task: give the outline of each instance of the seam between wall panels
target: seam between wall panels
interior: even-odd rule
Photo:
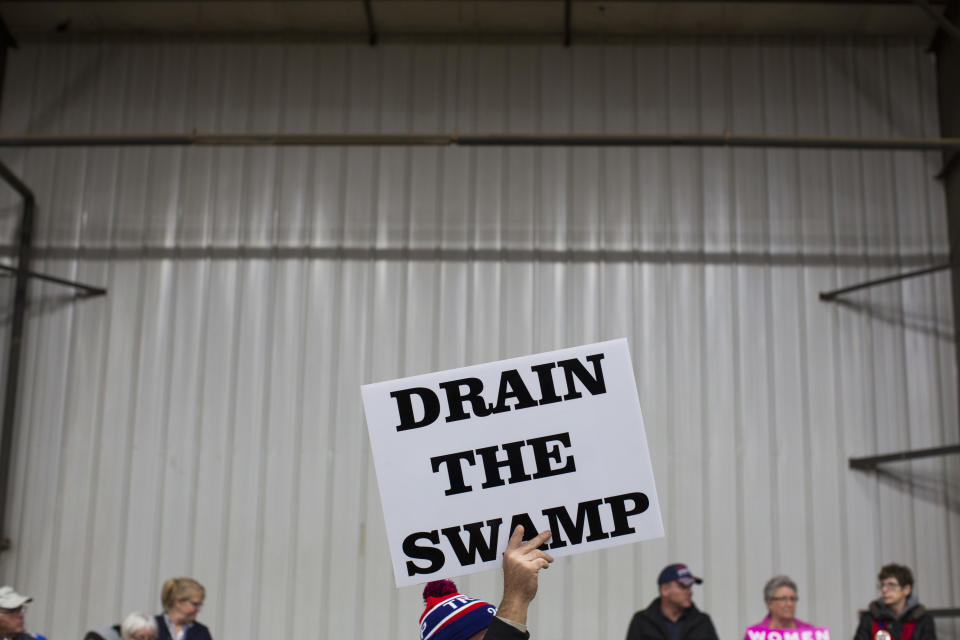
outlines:
[[[765,361],[767,376],[766,394],[767,398],[768,439],[768,458],[776,464],[777,456],[776,438],[778,410],[776,400],[775,342],[773,338],[773,290],[770,264],[764,264],[762,268],[764,287],[764,296],[763,311],[764,315]],[[779,493],[779,481],[776,473],[770,473],[769,509],[771,516],[771,540],[770,557],[766,560],[773,565],[777,565],[780,553],[778,542],[780,530],[779,513],[774,507]],[[769,158],[769,150],[764,149],[761,173],[762,197],[766,210],[763,220],[763,238],[767,256],[771,255],[771,236],[769,174],[768,170]],[[766,134],[768,128],[764,56],[760,56],[758,75],[761,128]],[[756,45],[760,50],[763,41]]]
[[[233,310],[231,327],[232,331],[228,389],[226,407],[226,439],[223,449],[224,468],[220,502],[223,507],[220,520],[221,542],[217,572],[219,588],[224,591],[227,584],[228,560],[231,538],[230,520],[232,513],[232,503],[230,499],[230,491],[233,475],[233,456],[235,441],[237,406],[238,368],[237,364],[243,315],[241,314],[247,265],[237,263],[233,265],[234,286]],[[218,607],[217,628],[225,629],[226,616],[225,612],[226,606]]]
[[[47,585],[48,593],[52,592],[51,605],[46,609],[44,618],[47,628],[52,627],[51,620],[57,608],[57,590],[52,586],[57,584],[56,578],[58,561],[60,553],[61,532],[63,521],[64,500],[66,477],[66,470],[69,450],[68,434],[76,428],[71,416],[70,407],[75,395],[72,386],[69,382],[76,358],[77,343],[76,326],[76,307],[72,305],[65,311],[68,337],[68,346],[66,352],[66,361],[63,367],[64,395],[60,405],[59,444],[58,464],[55,472],[57,477],[50,549],[51,560]]]
[[[120,201],[120,187],[122,180],[124,163],[122,161],[124,154],[122,150],[118,150],[115,157],[116,165],[113,172],[113,194],[108,226],[111,245],[115,245],[116,223]],[[127,521],[127,507],[129,488],[129,457],[125,451],[122,466],[122,476],[125,482],[121,491],[120,510],[121,521]],[[115,601],[115,609],[121,609],[123,596],[123,568],[119,561],[116,568]],[[124,82],[120,103],[125,105],[129,98],[128,89],[130,85],[131,67],[128,56],[124,55],[123,60],[125,67],[123,72]],[[125,531],[120,534],[118,542],[119,553],[117,557],[122,559],[125,548]],[[128,421],[125,444],[128,448],[131,444],[131,426]],[[131,386],[135,391],[138,377],[137,370],[134,370]],[[134,357],[136,363],[139,358],[139,340],[134,347]],[[132,406],[136,404],[136,395],[131,401]],[[110,308],[110,315],[112,319],[114,309]],[[141,295],[138,290],[137,296]],[[132,408],[127,411],[133,412]],[[109,367],[109,356],[107,362]]]
[[[869,372],[869,388],[865,393],[866,412],[871,431],[873,452],[878,452],[878,435],[875,427],[877,411],[876,402],[876,372],[873,366],[873,327],[869,319],[862,322],[865,343],[862,357],[865,362],[865,370]],[[882,546],[881,516],[879,506],[879,480],[874,478],[872,484],[873,523],[875,563],[880,559],[879,551]],[[867,215],[864,204],[866,194],[863,152],[859,150],[856,154],[857,161],[858,183],[860,195],[860,223],[861,237],[867,238]],[[851,49],[850,55],[852,82],[855,86],[861,85],[854,53]],[[854,96],[852,108],[856,115],[856,133],[861,134],[860,103]],[[868,244],[864,243],[861,250],[864,256],[869,256]],[[865,273],[869,276],[870,268],[865,266]]]
[[[602,148],[595,151],[598,155],[597,214],[596,246],[601,257],[596,266],[598,276],[594,278],[594,285],[597,289],[598,305],[594,306],[594,313],[598,315],[594,323],[600,336],[606,337],[610,335],[605,329],[600,309],[608,308],[604,304],[607,293],[605,284],[608,266],[602,255],[607,248],[606,233],[608,212],[608,203],[605,197],[606,185],[605,181],[608,151]],[[600,51],[599,60],[600,68],[598,72],[599,84],[598,94],[599,98],[600,130],[605,132],[607,128],[607,55],[608,49],[604,47]],[[597,569],[598,573],[598,600],[601,604],[607,601],[606,568],[609,563],[610,550],[601,550]],[[598,637],[608,636],[606,616],[600,615],[598,619]],[[595,334],[590,339],[591,341],[602,339]]]
[[[334,458],[337,442],[335,425],[338,408],[338,395],[333,392],[330,402],[330,409],[328,425],[329,441],[327,452],[325,483],[326,490],[324,510],[323,549],[323,561],[326,565],[327,570],[323,572],[316,628],[323,629],[329,619],[329,602],[331,590],[330,579],[330,560],[333,553],[332,532],[334,481]],[[339,231],[340,235],[339,246],[343,247],[346,236],[346,204],[348,151],[346,147],[341,147],[339,157],[338,184]],[[332,314],[334,326],[333,336],[339,336],[342,323],[341,312],[344,274],[342,261],[338,260],[335,264],[334,277],[334,294],[335,310]],[[348,116],[350,104],[349,82],[350,50],[348,49],[342,57],[341,90],[342,101],[341,108],[341,129],[346,130],[349,120]],[[335,356],[330,362],[339,362],[342,341],[333,339],[331,351]]]
[[[62,518],[65,475],[64,471],[66,452],[66,435],[69,430],[69,421],[67,409],[72,398],[71,388],[68,382],[74,354],[75,333],[73,313],[72,309],[66,312],[68,328],[67,362],[62,374],[64,397],[59,403],[59,412],[57,440],[57,464],[55,465],[51,484],[54,492],[52,496],[53,510],[51,517],[51,531],[47,553],[49,564],[46,588],[56,594],[56,590],[51,588],[55,579]],[[47,211],[53,212],[59,204],[57,185],[61,176],[62,155],[58,153],[53,156],[49,194],[50,204]],[[58,78],[53,81],[61,80],[68,74],[69,60],[63,60],[63,48],[58,48],[56,57]],[[46,608],[44,612],[44,625],[51,628],[56,608],[54,594],[52,606]],[[58,108],[56,115],[57,129],[62,130],[62,108]],[[51,226],[54,216],[49,215],[45,234],[48,238],[52,236]],[[45,217],[41,216],[35,222],[35,228],[43,229]],[[55,327],[58,323],[54,318],[49,323]],[[41,298],[40,306],[45,306]]]
[[[801,266],[797,271],[798,334],[800,381],[803,468],[807,470],[804,475],[804,501],[806,532],[806,584],[811,585],[816,574],[817,558],[814,542],[816,530],[813,491],[813,484],[811,480],[812,461],[810,392],[809,369],[809,347],[807,314],[809,306],[806,302],[807,285],[809,280],[809,267]],[[805,245],[802,221],[804,209],[803,187],[800,151],[793,150],[795,193],[795,233],[800,242],[795,251],[800,255]],[[789,48],[791,79],[793,134],[798,135],[800,128],[797,104],[798,98],[797,73],[794,46]],[[816,614],[816,602],[814,602],[812,614]]]
[[[897,346],[900,358],[899,377],[899,387],[904,390],[902,419],[906,427],[906,448],[911,449],[911,404],[907,378],[907,348],[908,330],[905,320],[905,306],[907,298],[904,294],[907,283],[901,280],[896,286],[893,293],[897,302],[897,317],[899,326]],[[895,244],[895,255],[900,256],[902,252],[899,234],[899,220],[901,213],[899,206],[896,160],[892,153],[887,153],[892,203],[893,207],[893,240]],[[885,135],[890,135],[890,118],[893,110],[890,80],[890,64],[888,52],[889,43],[885,42],[883,50],[884,68],[884,82],[887,116],[884,120]],[[916,527],[915,491],[911,484],[909,488],[909,536],[912,541],[911,548],[915,550],[917,540]],[[909,559],[912,566],[916,566],[916,553]],[[907,464],[912,471],[916,463],[911,462]]]
[[[93,588],[91,569],[91,562],[95,552],[95,543],[96,519],[99,497],[97,490],[97,480],[100,475],[101,453],[106,385],[107,354],[109,353],[107,337],[110,333],[111,316],[109,312],[109,303],[105,301],[100,310],[101,315],[106,311],[98,341],[101,346],[101,354],[99,358],[99,375],[97,379],[96,405],[93,412],[94,418],[92,443],[91,472],[87,487],[89,498],[88,510],[89,514],[84,535],[86,542],[82,565],[82,572],[84,588],[80,591],[79,615],[87,617],[90,613],[89,595]],[[94,90],[88,127],[92,132],[95,128],[95,114],[99,112],[100,104],[100,94]],[[90,161],[90,153],[84,150],[83,209],[87,208],[87,188],[88,178],[87,166]],[[113,263],[107,261],[105,270],[108,287],[112,281]],[[77,229],[76,246],[83,246],[82,237],[82,222]],[[103,59],[103,45],[98,43],[95,56],[97,60]]]
[[[743,460],[743,410],[741,394],[743,390],[740,329],[741,325],[740,302],[740,267],[732,264],[730,277],[731,285],[731,338],[733,353],[732,366],[733,418],[734,451],[738,460]],[[729,204],[729,248],[731,253],[736,253],[739,243],[739,223],[737,195],[737,154],[730,148],[725,151],[729,167],[726,198]],[[743,464],[734,466],[736,496],[736,567],[744,567],[745,549],[744,539],[739,524],[745,522]],[[733,76],[731,54],[726,38],[724,38],[724,49],[725,123],[727,130],[733,127]],[[738,620],[746,620],[746,572],[741,569],[737,572]]]
[[[329,613],[329,602],[331,590],[330,577],[330,561],[333,554],[332,533],[334,481],[334,459],[337,442],[335,425],[337,413],[339,409],[338,394],[332,393],[329,405],[328,428],[329,440],[327,451],[325,482],[326,491],[324,508],[323,547],[323,561],[326,567],[321,584],[321,592],[318,598],[319,606],[317,611],[318,617],[316,628],[323,629],[330,618]],[[331,336],[339,336],[342,324],[341,317],[344,272],[342,262],[337,260],[334,272],[334,310],[332,314],[334,327]],[[332,363],[339,362],[342,342],[334,337],[331,341]],[[344,173],[341,179],[341,197],[345,194],[344,183],[346,178]]]
[[[303,409],[306,395],[305,388],[307,352],[307,329],[310,306],[309,300],[312,283],[313,270],[308,260],[300,260],[298,265],[301,272],[299,296],[301,310],[298,331],[298,342],[303,348],[297,350],[297,383],[295,395],[294,420],[295,430],[293,444],[293,459],[290,468],[291,490],[290,504],[294,507],[290,514],[290,526],[287,553],[288,577],[287,575],[286,620],[293,622],[296,603],[297,554],[300,542],[299,529],[300,529],[301,475],[303,452],[303,433],[305,426],[305,417]],[[296,637],[296,625],[291,629],[285,629],[284,637]],[[311,199],[303,198],[303,208],[305,209]]]
[[[153,556],[149,561],[150,584],[155,585],[160,584],[159,573],[159,560],[162,535],[156,535],[157,530],[162,533],[162,524],[163,504],[166,486],[163,481],[169,434],[170,405],[172,372],[172,345],[176,343],[171,340],[171,348],[163,351],[162,358],[166,360],[166,372],[163,391],[163,402],[160,408],[160,437],[157,474],[157,498],[154,505],[154,530],[156,537],[153,547]],[[142,226],[140,234],[140,246],[147,246],[147,231],[150,227],[150,204],[154,202],[155,180],[153,168],[156,163],[156,150],[152,148],[146,149],[147,183],[144,189],[144,201],[141,213]],[[166,330],[173,338],[177,337],[175,324],[177,303],[175,280],[177,270],[177,261],[169,261],[171,272],[168,276],[171,290]],[[156,53],[151,104],[155,106],[161,75],[162,50]],[[157,130],[158,115],[155,108],[152,120],[152,129]],[[164,261],[160,261],[158,268],[161,285],[163,281]]]
[[[700,398],[699,415],[702,467],[706,472],[701,474],[701,495],[705,497],[709,496],[710,482],[710,470],[712,466],[708,419],[708,411],[709,397],[706,371],[710,363],[710,353],[707,347],[707,269],[710,267],[702,266],[697,271],[697,282],[701,307],[698,324],[699,336],[698,352],[703,365],[699,369],[699,392]],[[704,191],[706,187],[704,164],[704,148],[697,148],[695,167],[697,181],[699,187],[696,199],[699,251],[706,251],[706,221]],[[702,99],[702,68],[701,64],[702,44],[700,39],[696,37],[694,47],[694,102],[696,106],[696,120],[698,128],[702,130],[704,117]],[[714,528],[708,505],[709,499],[704,499],[703,526],[703,535],[701,541],[702,567],[710,566],[710,545],[711,533]],[[708,607],[711,599],[708,591],[702,595]]]
[[[105,301],[100,313],[103,318],[100,331],[99,343],[101,344],[101,353],[99,357],[99,374],[97,382],[99,388],[96,396],[95,423],[93,427],[93,452],[91,466],[94,471],[90,477],[88,488],[91,497],[89,507],[91,517],[87,521],[86,537],[88,541],[87,551],[82,566],[85,587],[81,595],[81,615],[93,613],[89,610],[89,594],[93,588],[91,562],[94,555],[94,543],[99,502],[99,494],[96,489],[101,472],[101,445],[103,438],[103,428],[107,388],[106,384],[109,347],[109,337],[111,333],[112,316],[109,303]],[[107,287],[112,288],[114,267],[113,262],[107,262],[105,267]]]
[[[142,363],[144,312],[144,292],[146,276],[146,268],[142,263],[136,266],[138,273],[138,284],[136,296],[137,304],[135,328],[135,341],[133,357],[134,364],[130,388],[133,394],[128,413],[126,448],[124,455],[124,485],[122,493],[121,512],[121,522],[130,523],[131,477],[133,471],[132,456],[135,441],[139,400],[140,371]],[[122,562],[126,558],[128,551],[127,539],[130,535],[129,526],[126,526],[120,540],[120,547],[117,556]],[[125,575],[123,563],[118,568],[118,590],[125,582]],[[123,593],[118,593],[118,602],[123,603]]]
[[[96,484],[93,480],[97,475],[100,464],[100,453],[98,449],[94,449],[90,454],[93,462],[90,466],[90,480],[87,484],[87,519],[83,537],[85,552],[81,561],[82,576],[90,576],[90,559],[93,554],[93,526],[96,503]],[[81,187],[79,196],[81,221],[85,212],[87,203],[87,179],[90,154],[88,150],[83,150]],[[77,610],[82,617],[87,614],[90,600],[88,591],[84,589],[80,594]],[[87,129],[93,129],[94,115],[98,110],[98,94],[94,93],[87,125]],[[77,225],[74,240],[74,246],[80,246],[81,231],[83,222]],[[92,424],[95,433],[94,442],[98,442],[99,438],[100,424]],[[76,277],[79,269],[74,261],[74,277]],[[100,59],[99,46],[94,58]],[[89,579],[82,579],[81,581],[89,585]],[[95,397],[92,392],[90,396]]]
[[[664,267],[665,286],[663,290],[664,302],[662,307],[665,318],[664,325],[665,329],[664,336],[667,377],[672,389],[675,374],[675,364],[673,342],[673,326],[669,295],[670,285],[674,277],[674,264],[672,260],[668,260]],[[674,399],[671,394],[666,402],[665,421],[667,426],[667,441],[668,463],[666,473],[668,479],[667,490],[667,505],[675,505],[676,485],[672,461],[676,458],[675,453],[675,416]],[[671,150],[663,150],[664,162],[664,170],[662,176],[663,199],[664,211],[671,212],[673,207]],[[666,108],[663,116],[666,130],[670,130],[670,73],[664,73],[663,95],[667,97]],[[667,215],[664,235],[669,243],[674,242],[672,216]],[[667,545],[668,557],[676,558],[676,547],[674,535],[667,533]],[[663,43],[664,55],[664,68],[670,69],[670,47]],[[670,508],[670,531],[677,531],[676,510]]]
[[[263,268],[266,272],[263,279],[268,285],[267,299],[268,303],[265,321],[265,336],[263,352],[263,369],[265,373],[259,430],[259,453],[257,475],[257,497],[254,530],[254,553],[253,564],[258,577],[251,586],[251,598],[253,603],[260,602],[264,571],[263,541],[265,529],[267,469],[269,464],[269,454],[270,402],[272,394],[274,328],[277,306],[278,272],[282,267],[275,259],[268,259],[263,262]],[[271,246],[276,248],[278,232],[281,200],[281,187],[286,151],[275,149],[271,152],[274,158],[270,216],[264,217],[270,220],[271,228],[267,234]],[[278,84],[278,90],[282,96],[284,84],[283,70],[286,66],[286,46],[278,46],[280,80]],[[256,634],[260,625],[260,609],[254,605],[251,609],[251,628]],[[282,103],[277,106],[276,126],[279,131],[286,130]],[[289,635],[286,629],[282,627],[280,635]],[[251,91],[257,79],[251,78]],[[285,627],[290,619],[285,619],[281,624]],[[285,262],[283,266],[287,267],[291,263]]]
[[[257,489],[255,522],[254,555],[252,564],[256,569],[259,578],[252,583],[252,603],[260,602],[261,591],[260,586],[264,581],[264,564],[263,539],[265,528],[267,469],[269,461],[268,451],[269,445],[268,431],[270,424],[270,400],[273,388],[272,382],[274,334],[275,317],[277,309],[278,270],[280,266],[275,260],[264,261],[262,268],[266,270],[264,280],[269,283],[267,314],[265,320],[265,337],[263,349],[263,368],[266,373],[263,387],[257,475]],[[252,606],[251,611],[251,629],[257,634],[260,623],[260,607]]]
[[[290,525],[288,533],[286,561],[287,578],[286,583],[285,616],[280,635],[284,637],[295,636],[296,582],[296,559],[299,541],[300,472],[303,446],[302,442],[304,423],[303,405],[305,396],[304,387],[307,337],[306,328],[309,311],[309,295],[312,271],[308,260],[304,258],[294,262],[295,268],[300,274],[298,299],[300,308],[297,342],[302,347],[296,350],[296,363],[297,379],[292,424],[294,429],[292,455],[290,467],[290,503],[293,507],[290,512]],[[309,203],[314,199],[313,177],[315,164],[315,149],[308,149],[305,154],[304,193],[300,201],[299,218],[306,238],[313,238],[313,217],[307,215]],[[308,93],[310,105],[316,104],[316,83],[311,76]],[[277,185],[283,183],[279,178],[283,171],[278,171]],[[286,61],[288,44],[284,49],[283,57]],[[277,227],[274,236],[280,235]]]
[[[368,536],[367,506],[369,502],[369,483],[371,451],[368,438],[361,436],[358,448],[359,459],[358,490],[358,505],[362,505],[358,510],[358,543],[357,547],[358,561],[355,597],[357,602],[363,601],[369,563],[369,556],[367,552]],[[367,286],[367,304],[362,310],[364,315],[366,337],[363,347],[363,379],[369,380],[373,369],[372,347],[376,328],[375,323],[376,288],[378,277],[378,266],[375,260],[370,260],[366,276]],[[375,148],[373,152],[372,199],[371,206],[376,222],[374,231],[380,223],[378,214],[382,198],[381,189],[381,169],[383,161],[383,148]],[[377,71],[382,81],[376,86],[376,128],[378,132],[383,130],[383,83],[384,65],[378,61]],[[356,629],[364,629],[366,618],[361,607],[356,609]],[[410,150],[406,148],[405,153],[408,161],[405,170],[405,178],[409,177],[409,166]],[[405,270],[409,275],[409,261],[405,261]],[[412,92],[407,91],[408,99],[412,99]],[[408,108],[408,118],[412,116]],[[374,244],[375,236],[369,244]],[[400,323],[404,323],[402,313]],[[408,196],[404,202],[410,202]],[[413,66],[409,60],[408,65]]]
[[[845,478],[846,466],[843,454],[845,448],[843,435],[846,431],[843,413],[844,383],[842,373],[842,352],[838,342],[842,338],[838,305],[833,305],[829,313],[829,320],[833,338],[830,343],[832,364],[835,383],[833,409],[836,428],[834,432],[834,449],[842,454],[836,460],[838,479],[843,485],[843,489],[837,493],[840,509],[839,526],[842,541],[849,541],[849,535],[847,498],[850,485]],[[828,184],[829,194],[830,244],[836,253],[837,247],[837,218],[834,161],[836,152],[828,152],[826,156],[827,173],[830,178]],[[824,84],[824,130],[826,135],[830,135],[832,129],[830,114],[830,85],[824,43],[821,39],[818,44],[820,55],[821,76]],[[851,606],[850,591],[850,572],[845,569],[840,572],[842,608],[845,629],[849,628],[848,619]],[[834,264],[829,273],[831,288],[836,288],[839,278],[839,267]]]
[[[169,261],[169,286],[171,290],[166,321],[170,348],[163,351],[166,362],[166,372],[163,390],[163,403],[161,409],[161,429],[157,478],[158,493],[154,510],[154,530],[162,534],[163,512],[166,490],[164,479],[166,475],[166,462],[170,453],[168,449],[169,443],[171,390],[173,385],[174,347],[177,343],[177,314],[179,297],[176,284],[180,266],[179,261]],[[159,572],[162,543],[162,535],[156,535],[151,563],[149,584],[154,585],[162,584]],[[158,265],[163,279],[163,262]]]

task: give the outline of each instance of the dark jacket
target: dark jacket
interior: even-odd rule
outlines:
[[[894,640],[936,640],[934,621],[912,593],[899,617],[893,615],[892,611],[879,599],[870,603],[868,610],[860,612],[860,620],[854,640],[872,640],[876,631],[880,629],[884,629],[889,632]]]
[[[198,622],[194,622],[189,628],[185,636],[185,640],[213,640],[207,627]],[[158,629],[158,640],[171,640],[170,633],[162,614],[155,616]]]
[[[520,631],[514,627],[501,621],[494,616],[491,621],[483,640],[526,640],[530,637],[530,633],[525,633]]]
[[[670,640],[670,636],[665,619],[660,607],[661,600],[658,596],[646,609],[635,613],[630,623],[625,640]],[[680,621],[681,625],[680,640],[717,640],[717,634],[709,615],[698,610],[694,604],[681,615]]]
[[[121,625],[114,625],[111,627],[94,631],[88,631],[83,640],[119,640],[121,637]]]

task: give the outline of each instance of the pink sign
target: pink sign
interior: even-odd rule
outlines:
[[[746,633],[745,640],[831,640],[829,628],[824,627],[811,627],[800,629],[773,629],[755,626],[746,628]]]

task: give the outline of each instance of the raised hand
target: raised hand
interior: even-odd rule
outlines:
[[[555,560],[551,555],[539,549],[552,535],[549,529],[539,533],[530,540],[523,542],[524,527],[519,524],[511,535],[503,557],[504,589],[503,599],[497,611],[497,616],[525,625],[529,605],[535,597],[538,589],[538,572],[548,567]]]

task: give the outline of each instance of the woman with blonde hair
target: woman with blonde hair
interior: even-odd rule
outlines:
[[[205,589],[200,583],[189,577],[169,578],[162,587],[161,596],[164,613],[156,616],[158,631],[158,640],[213,640],[207,627],[195,620],[204,603]]]

